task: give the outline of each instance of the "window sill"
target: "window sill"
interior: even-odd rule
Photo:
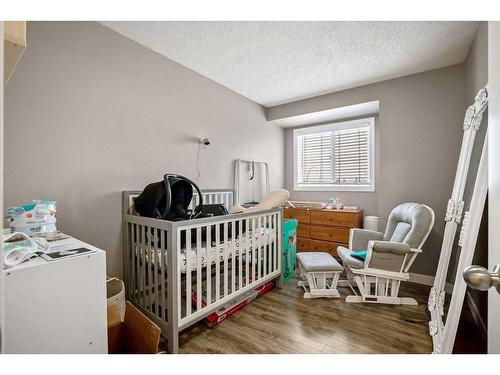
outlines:
[[[311,185],[307,186],[303,185],[294,185],[294,191],[320,191],[329,192],[333,191],[354,192],[375,192],[375,186],[368,186],[346,185]]]

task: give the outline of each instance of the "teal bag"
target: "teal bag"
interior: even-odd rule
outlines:
[[[295,219],[291,219],[289,220],[283,221],[283,238],[282,242],[283,252],[282,266],[283,282],[287,282],[294,277],[296,266],[296,249],[297,227],[298,221]]]

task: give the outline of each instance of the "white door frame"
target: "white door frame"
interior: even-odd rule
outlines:
[[[489,106],[488,124],[489,140],[488,164],[489,186],[488,213],[488,261],[490,272],[496,264],[500,264],[500,232],[498,229],[500,225],[500,22],[489,22],[488,27],[488,70]],[[500,315],[500,296],[494,288],[490,288],[488,292],[488,353],[500,353],[500,321],[498,318]]]
[[[4,114],[3,109],[4,95],[4,83],[3,81],[4,75],[3,71],[4,63],[4,22],[0,20],[0,212],[3,213],[3,145],[4,139],[3,122]],[[3,353],[3,343],[4,313],[3,272],[3,258],[2,241],[0,241],[0,353]]]

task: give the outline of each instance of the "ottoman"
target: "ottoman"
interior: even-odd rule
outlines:
[[[304,298],[319,298],[323,297],[330,298],[336,298],[340,297],[337,287],[338,281],[343,268],[335,258],[326,252],[302,252],[296,254],[301,279],[297,286],[304,288]]]

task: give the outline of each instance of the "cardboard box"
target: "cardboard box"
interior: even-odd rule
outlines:
[[[127,300],[126,304],[125,317],[123,322],[121,321],[118,306],[108,306],[108,350],[109,354],[157,354],[161,331],[159,327],[148,318]]]

